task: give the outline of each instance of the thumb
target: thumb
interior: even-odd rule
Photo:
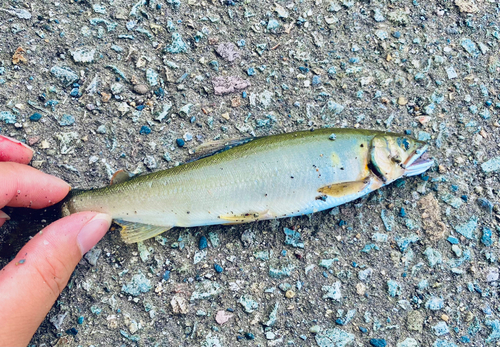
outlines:
[[[110,227],[111,219],[109,215],[92,212],[83,212],[68,216],[53,223],[41,231],[28,242],[11,262],[0,271],[0,308],[0,346],[14,346],[27,345],[35,332],[67,283],[74,269],[84,254],[92,248],[104,235]]]

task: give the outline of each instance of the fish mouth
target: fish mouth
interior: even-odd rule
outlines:
[[[424,145],[424,146],[418,149],[410,156],[408,158],[405,163],[400,166],[405,169],[404,176],[413,176],[418,175],[428,170],[432,166],[434,165],[434,159],[430,158],[427,152],[428,145]]]

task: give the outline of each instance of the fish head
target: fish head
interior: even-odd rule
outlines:
[[[424,142],[420,141],[408,136],[397,134],[388,134],[378,135],[372,139],[370,152],[370,170],[386,184],[402,177],[418,175],[429,169],[435,162],[427,156],[428,145]]]

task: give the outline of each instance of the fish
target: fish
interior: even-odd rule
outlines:
[[[94,211],[109,214],[121,228],[121,239],[126,243],[140,242],[160,234],[174,227],[190,227],[246,223],[250,222],[306,215],[335,207],[352,201],[402,178],[421,174],[435,164],[427,152],[429,145],[406,135],[382,131],[342,128],[325,128],[309,131],[302,131],[245,139],[238,145],[236,140],[233,145],[201,158],[172,168],[130,178],[122,173],[120,182],[102,188],[86,190],[72,190],[61,205],[61,212],[64,216],[83,211]]]

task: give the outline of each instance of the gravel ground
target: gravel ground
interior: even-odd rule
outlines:
[[[276,1],[114,0],[8,1],[0,3],[0,133],[28,142],[36,151],[32,166],[67,180],[75,188],[103,187],[119,168],[141,173],[168,168],[193,158],[193,150],[203,142],[327,127],[355,127],[407,133],[428,142],[437,165],[422,176],[405,179],[350,204],[309,216],[228,227],[175,228],[159,237],[132,246],[123,243],[114,229],[79,264],[70,282],[30,343],[34,346],[361,346],[434,347],[500,345],[500,308],[498,301],[499,172],[500,46],[499,2],[493,0],[335,1],[316,0]],[[21,247],[9,238],[9,232],[36,227],[19,216],[0,232],[6,250],[15,251]],[[4,254],[0,266],[10,259]]]

